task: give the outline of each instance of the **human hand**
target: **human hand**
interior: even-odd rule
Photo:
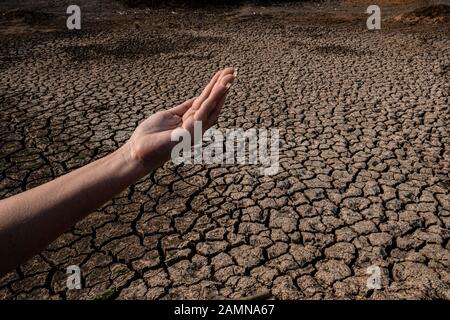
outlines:
[[[162,165],[170,159],[171,150],[177,142],[171,140],[171,133],[178,128],[182,128],[189,131],[193,138],[194,121],[201,121],[203,132],[215,124],[221,109],[226,99],[226,95],[236,76],[234,68],[227,68],[217,72],[203,91],[200,96],[190,99],[183,103],[173,108],[158,112],[146,119],[138,126],[129,140],[124,146],[129,154],[130,160],[137,161],[144,166],[146,170],[152,170]]]

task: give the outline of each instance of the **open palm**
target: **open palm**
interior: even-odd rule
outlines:
[[[203,132],[212,126],[216,122],[221,109],[225,101],[227,92],[235,78],[235,70],[232,68],[227,68],[217,72],[203,91],[200,96],[191,99],[173,108],[158,112],[145,120],[138,126],[129,141],[130,149],[132,156],[141,162],[146,168],[153,169],[159,167],[169,159],[173,147],[177,142],[171,141],[171,135],[174,130],[178,128],[182,128],[190,132],[193,138],[194,122],[201,120]]]

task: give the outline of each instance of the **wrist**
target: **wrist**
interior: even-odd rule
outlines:
[[[111,155],[116,159],[114,161],[118,163],[118,167],[121,173],[131,178],[136,181],[148,174],[151,170],[144,165],[141,159],[139,159],[134,151],[130,142],[128,141],[123,145],[115,152]]]

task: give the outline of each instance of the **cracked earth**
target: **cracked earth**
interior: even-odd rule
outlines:
[[[258,166],[176,165],[168,163],[103,206],[48,246],[43,252],[0,279],[0,299],[128,299],[243,298],[267,292],[277,299],[368,299],[437,298],[450,299],[450,127],[449,97],[450,57],[448,25],[401,25],[385,20],[381,31],[369,32],[365,25],[367,6],[348,5],[315,7],[291,5],[287,7],[184,11],[111,9],[87,14],[80,32],[65,31],[65,19],[53,13],[44,26],[2,21],[0,35],[0,137],[1,199],[22,192],[111,153],[125,142],[139,122],[156,111],[171,107],[198,93],[214,71],[225,66],[236,66],[240,72],[216,127],[221,128],[278,128],[280,132],[280,171],[274,176],[260,176]],[[78,264],[83,276],[83,290],[66,290],[66,267]],[[367,267],[380,266],[382,289],[367,289]]]

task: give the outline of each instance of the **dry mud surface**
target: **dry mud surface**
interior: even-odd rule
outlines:
[[[80,32],[67,32],[64,19],[51,11],[40,24],[39,16],[24,21],[15,13],[13,21],[0,20],[0,88],[0,130],[1,198],[27,190],[112,152],[127,139],[139,122],[156,111],[170,107],[197,93],[217,68],[234,65],[240,73],[217,124],[218,128],[279,128],[281,139],[280,170],[276,176],[261,176],[257,167],[250,165],[229,166],[175,165],[169,163],[104,205],[15,271],[0,279],[0,299],[117,299],[242,298],[269,291],[276,299],[370,298],[450,298],[450,187],[449,88],[450,66],[448,25],[403,26],[385,22],[381,31],[369,32],[365,25],[365,6],[352,5],[342,6],[299,6],[186,11],[159,10],[129,11],[119,8],[101,10],[98,16],[89,8]],[[66,290],[66,267],[79,264],[84,278],[83,290]],[[366,289],[366,268],[375,265],[382,270],[382,290]],[[402,13],[392,7],[385,12]]]

